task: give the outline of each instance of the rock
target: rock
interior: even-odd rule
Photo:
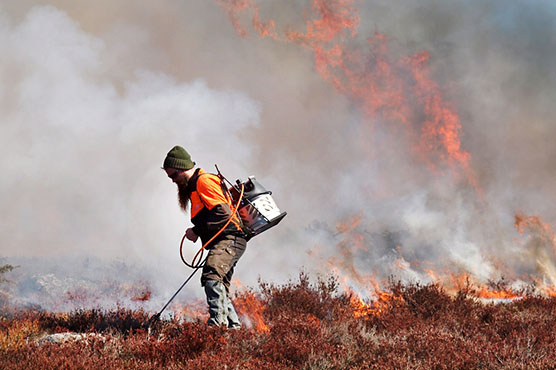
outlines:
[[[38,339],[38,344],[42,345],[43,344],[51,343],[60,344],[71,342],[80,341],[88,341],[89,339],[100,338],[104,341],[104,337],[102,335],[94,333],[81,333],[67,332],[65,333],[48,334],[43,336]]]

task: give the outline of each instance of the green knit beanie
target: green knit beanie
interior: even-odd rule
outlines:
[[[189,170],[195,166],[195,162],[192,161],[190,155],[183,147],[179,146],[174,146],[168,153],[164,161],[163,168],[172,168],[180,170]]]

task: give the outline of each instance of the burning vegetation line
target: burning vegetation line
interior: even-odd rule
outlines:
[[[407,262],[401,255],[404,246],[398,246],[393,252],[400,255],[391,264],[393,274],[408,271],[424,275],[429,282],[438,284],[450,294],[455,294],[462,289],[467,289],[470,295],[486,302],[501,302],[523,298],[533,292],[549,297],[556,296],[555,283],[556,238],[552,228],[537,216],[528,216],[518,213],[515,217],[515,225],[522,238],[523,255],[530,260],[536,261],[536,270],[529,274],[515,275],[511,265],[505,265],[501,260],[496,266],[501,275],[498,279],[483,280],[463,269],[441,268],[432,262],[411,260]],[[365,231],[360,229],[361,221],[360,215],[356,215],[337,225],[335,236],[342,237],[338,243],[341,253],[329,257],[321,256],[314,250],[310,254],[327,264],[336,276],[344,291],[352,293],[354,306],[363,309],[370,309],[375,301],[380,302],[379,298],[385,291],[380,287],[388,285],[383,281],[379,282],[374,275],[362,273],[353,263],[361,253],[368,253],[373,241],[368,239]],[[363,301],[369,297],[373,298],[371,302]],[[388,298],[387,294],[382,297]]]
[[[250,33],[240,22],[241,14],[252,14],[252,24],[259,37],[270,37],[275,40],[294,43],[310,49],[313,53],[315,69],[324,80],[330,82],[333,87],[356,103],[371,118],[383,117],[391,125],[401,125],[416,142],[413,149],[417,157],[430,166],[435,171],[439,165],[448,165],[456,174],[461,171],[470,185],[479,190],[477,181],[471,167],[471,155],[463,149],[461,142],[461,122],[456,110],[442,95],[439,85],[431,78],[428,63],[431,54],[426,51],[418,52],[413,55],[395,58],[389,50],[388,37],[378,32],[367,40],[367,48],[350,46],[349,43],[355,41],[360,19],[354,0],[312,0],[312,13],[306,21],[304,31],[291,31],[286,25],[283,37],[278,36],[274,19],[265,23],[261,22],[257,3],[252,0],[215,0],[225,11],[240,37],[245,37]]]

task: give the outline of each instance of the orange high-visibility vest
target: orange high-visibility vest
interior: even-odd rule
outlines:
[[[193,189],[190,196],[191,208],[191,220],[197,230],[203,230],[205,225],[211,216],[211,212],[222,214],[223,226],[231,214],[234,206],[231,201],[230,197],[224,192],[223,185],[219,177],[213,174],[207,173],[203,169],[198,169],[190,181],[196,182],[191,185]],[[235,211],[232,216],[232,220],[224,232],[242,232],[241,222]],[[223,208],[227,213],[226,215],[221,213]],[[199,235],[204,239],[209,235]]]

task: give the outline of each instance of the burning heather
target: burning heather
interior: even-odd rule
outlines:
[[[550,368],[555,363],[553,329],[556,292],[556,145],[555,106],[556,6],[547,1],[456,1],[314,0],[290,1],[235,0],[146,2],[101,0],[78,5],[63,1],[9,1],[0,7],[0,143],[3,149],[0,209],[3,215],[0,284],[2,368],[107,368],[222,368],[420,368]],[[229,180],[255,175],[273,190],[273,197],[289,215],[276,227],[251,241],[236,270],[231,295],[245,329],[233,333],[205,328],[206,305],[196,276],[166,310],[159,325],[147,333],[144,323],[159,310],[189,274],[178,258],[178,243],[189,223],[176,202],[174,189],[160,169],[165,152],[176,144],[185,146],[196,162],[210,172],[215,162]],[[184,246],[185,259],[192,260],[199,244]],[[305,270],[298,284],[290,280]],[[30,361],[38,347],[41,355]]]

